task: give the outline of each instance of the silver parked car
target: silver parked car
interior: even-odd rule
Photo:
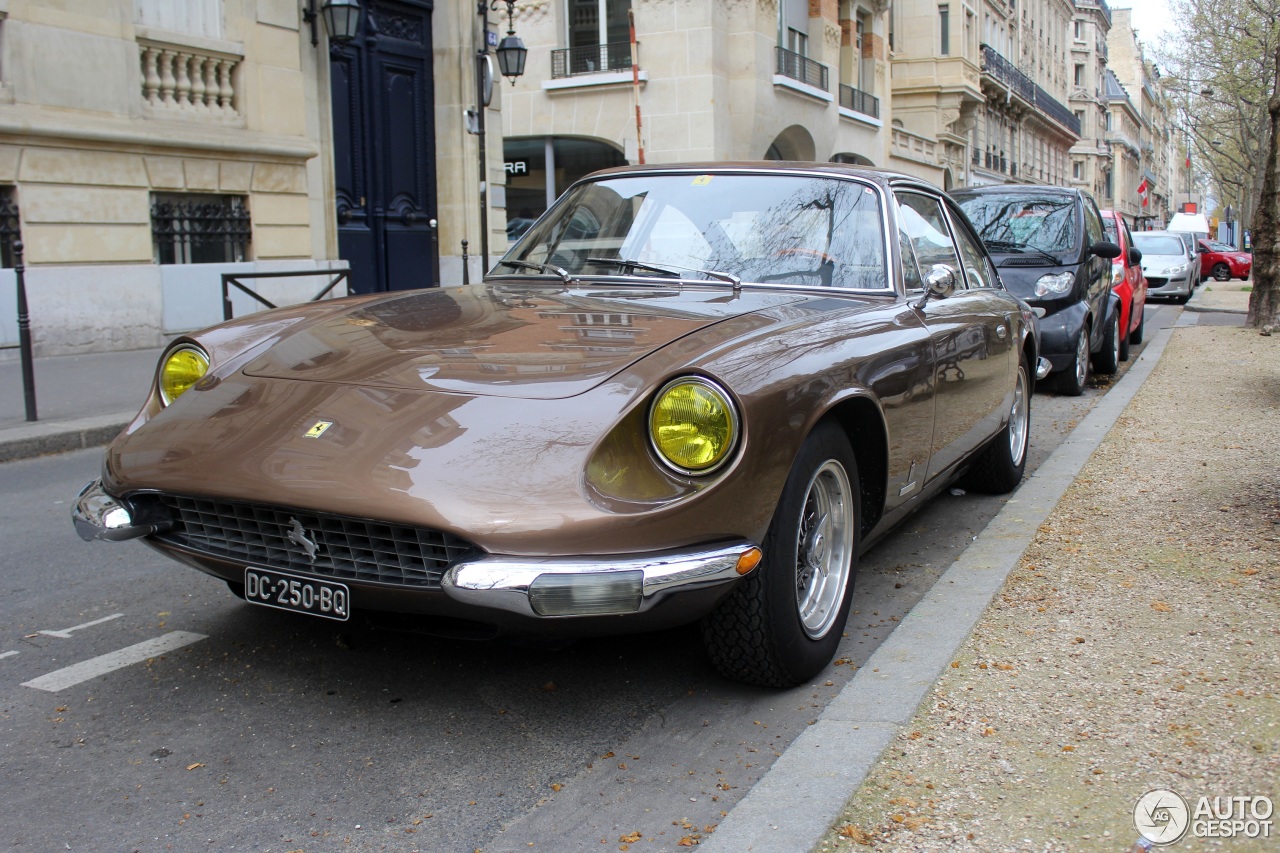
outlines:
[[[1135,246],[1142,253],[1141,266],[1148,283],[1148,297],[1170,297],[1181,303],[1186,303],[1198,283],[1199,269],[1199,260],[1190,256],[1185,238],[1179,234],[1167,231],[1133,232]]]

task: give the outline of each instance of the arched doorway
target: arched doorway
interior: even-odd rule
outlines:
[[[813,161],[816,156],[816,148],[812,137],[806,128],[794,124],[778,135],[766,151],[764,160]]]
[[[835,154],[831,159],[831,162],[836,163],[874,167],[875,164],[869,159],[864,156],[857,154],[844,152]]]

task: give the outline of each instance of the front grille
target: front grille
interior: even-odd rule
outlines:
[[[1148,287],[1157,288],[1165,286],[1168,280],[1164,278],[1147,277]]]
[[[340,579],[368,581],[420,588],[439,588],[442,574],[453,564],[480,553],[474,545],[454,535],[435,530],[242,502],[164,495],[142,495],[130,501],[145,518],[160,515],[173,519],[174,527],[154,539],[200,554],[280,570]]]
[[[1046,258],[1037,256],[1033,257],[1011,257],[1002,261],[998,266],[1003,267],[1041,267],[1055,265]]]

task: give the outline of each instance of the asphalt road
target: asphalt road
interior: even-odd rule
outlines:
[[[779,693],[725,682],[710,669],[694,629],[580,643],[560,651],[505,644],[471,644],[297,616],[242,603],[219,582],[158,556],[141,544],[81,543],[68,518],[70,498],[98,470],[100,450],[0,464],[0,791],[0,844],[17,850],[496,851],[618,849],[630,836],[632,850],[678,851],[681,839],[704,836],[799,734],[1003,504],[1003,498],[943,494],[863,557],[840,663],[810,686]],[[1033,399],[1032,467],[1043,460],[1105,390],[1100,386],[1075,399],[1039,392]],[[1175,321],[1178,308],[1150,306],[1147,334]]]

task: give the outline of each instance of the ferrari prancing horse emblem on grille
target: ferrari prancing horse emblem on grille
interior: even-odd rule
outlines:
[[[302,548],[306,553],[310,561],[314,564],[319,547],[315,541],[307,536],[307,532],[297,519],[290,518],[290,528],[287,534],[287,539],[292,543]]]
[[[315,423],[304,435],[304,437],[313,438],[318,438],[322,436],[326,430],[332,426],[333,422],[321,420]]]

